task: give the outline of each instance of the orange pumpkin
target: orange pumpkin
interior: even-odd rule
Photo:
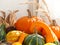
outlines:
[[[45,33],[46,42],[53,42],[58,41],[57,37],[56,36],[49,26],[43,22],[35,22],[35,23],[31,25],[30,29],[30,33],[31,32],[35,30],[31,30],[37,26],[42,27],[44,29]]]
[[[46,32],[45,29],[41,28],[43,29],[40,31],[42,36],[45,37],[46,36]]]
[[[52,24],[50,26],[53,32],[55,33],[59,40],[60,40],[60,27],[57,25],[55,20],[52,20]]]
[[[17,22],[15,24],[16,29],[19,30],[23,31],[27,33],[31,33],[30,30],[30,28],[31,24],[32,24],[37,21],[39,22],[44,20],[42,20],[42,19],[35,16],[31,15],[31,12],[28,10],[27,9],[28,13],[29,16],[25,16],[17,20]]]

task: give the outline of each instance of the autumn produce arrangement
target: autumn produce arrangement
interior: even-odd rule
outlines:
[[[32,15],[29,9],[27,11],[28,15],[21,17],[17,20],[15,18],[16,14],[14,14],[20,10],[10,11],[8,12],[10,12],[8,16],[5,15],[7,14],[3,11],[0,11],[2,14],[2,16],[0,16],[0,45],[60,45],[59,43],[60,39],[60,35],[59,37],[60,33],[60,27],[56,24],[55,20],[51,20],[51,24],[49,25],[45,23],[43,19],[37,16]]]

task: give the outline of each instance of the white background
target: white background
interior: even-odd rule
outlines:
[[[26,8],[27,10],[28,6],[27,4],[21,5],[19,4],[22,3],[23,3],[27,1],[28,0],[0,0],[0,10],[2,10],[6,12],[7,13],[8,13],[8,10],[12,10],[11,11],[18,9],[19,11],[17,14],[17,16],[18,18],[23,16],[26,15],[27,15]],[[0,15],[1,15],[1,14],[0,13]],[[7,14],[7,15],[8,15],[9,14]]]
[[[21,10],[17,13],[18,17],[17,15],[18,18],[23,16],[26,15],[27,15],[26,8],[27,10],[29,6],[27,4],[21,5],[18,3],[27,2],[27,0],[0,0],[0,10],[3,10],[7,12],[5,13],[8,13],[8,10],[13,10],[17,9]],[[60,0],[44,0],[47,2],[51,15],[50,15],[52,19],[57,19],[58,17],[58,20],[56,21],[60,21]],[[60,22],[57,22],[59,23],[60,23]],[[1,15],[1,14],[0,13],[0,15]],[[7,15],[8,15],[9,14],[7,14]]]
[[[50,11],[51,15],[50,15],[52,19],[56,19],[57,22],[59,26],[60,24],[60,0],[44,0],[46,1]]]
[[[9,10],[13,10],[18,9],[20,10],[20,16],[25,15],[26,15],[26,10],[28,7],[28,5],[27,4],[23,5],[19,5],[19,3],[26,2],[28,1],[26,0],[0,0],[0,10],[5,10],[5,11]],[[44,0],[47,2],[49,9],[52,14],[51,17],[54,18],[60,18],[60,0]]]
[[[52,13],[51,17],[54,18],[60,18],[60,0],[46,0],[48,6],[51,13]]]

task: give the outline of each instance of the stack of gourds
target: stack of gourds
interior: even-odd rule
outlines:
[[[33,16],[33,15],[32,16],[30,10],[27,10],[28,13],[28,16],[24,16],[24,17],[19,18],[16,22],[14,18],[15,17],[15,13],[18,12],[18,10],[12,12],[10,11],[10,13],[7,18],[5,18],[5,15],[4,15],[4,18],[1,18],[3,20],[2,23],[0,23],[2,25],[0,26],[0,41],[2,41],[2,42],[4,41],[11,44],[11,45],[59,45],[59,40],[58,39],[60,39],[60,36],[58,36],[60,33],[59,31],[60,31],[60,30],[58,31],[58,30],[57,31],[50,28],[50,26],[46,24],[43,20],[44,20],[36,16]],[[59,32],[58,34],[56,33],[57,31]],[[4,12],[3,14],[5,14]],[[56,32],[53,31],[56,31]],[[8,26],[7,25],[8,24]],[[56,34],[57,34],[57,35]],[[6,44],[7,45],[7,44]]]

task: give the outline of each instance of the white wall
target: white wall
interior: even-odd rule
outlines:
[[[46,0],[48,6],[50,11],[51,15],[50,15],[53,20],[54,18],[57,22],[59,26],[60,24],[60,0]]]
[[[46,0],[47,3],[50,11],[52,14],[52,16],[51,14],[52,19],[60,18],[60,0]]]
[[[57,22],[59,26],[60,24],[60,0],[45,0],[45,2],[46,2],[50,12],[49,12],[51,19],[55,19]],[[40,2],[39,2],[42,7],[46,10],[46,8],[43,4],[43,2],[41,5],[41,2],[43,0],[40,0]],[[43,18],[45,18],[46,21],[49,25],[49,23],[46,17],[44,15]],[[40,11],[39,13],[39,17],[41,15]]]
[[[27,2],[27,0],[0,0],[0,10],[4,10],[5,11],[18,9],[20,10],[20,15],[19,13],[20,16],[27,15],[26,12],[27,14],[26,10],[28,7],[28,5],[27,4],[21,5],[18,4],[20,3]],[[46,0],[47,3],[49,7],[50,12],[52,13],[51,17],[55,19],[56,18],[60,18],[60,8],[59,3],[60,5],[60,0]],[[33,0],[29,0],[31,1]]]
[[[20,10],[17,14],[18,16],[16,17],[20,17],[26,15],[27,15],[26,9],[28,9],[28,5],[27,4],[21,5],[19,4],[22,3],[27,2],[27,0],[0,0],[0,10],[6,11],[7,14],[8,12],[8,10],[16,10],[16,9]]]
[[[28,1],[26,0],[0,0],[0,10],[2,10],[6,12],[8,15],[8,10],[17,10],[15,9],[21,10],[17,13],[18,17],[17,15],[18,18],[23,16],[27,15],[27,13],[26,9],[28,9],[30,7],[31,9],[31,6],[28,6],[28,4],[20,5],[20,3],[23,3]],[[52,19],[54,19],[59,18],[60,20],[60,8],[59,3],[60,5],[60,0],[46,0],[47,4],[48,4],[51,15],[50,15]],[[29,0],[29,2],[31,1],[33,0]],[[58,23],[60,21],[59,19]],[[0,13],[0,15],[1,15],[1,14]]]

